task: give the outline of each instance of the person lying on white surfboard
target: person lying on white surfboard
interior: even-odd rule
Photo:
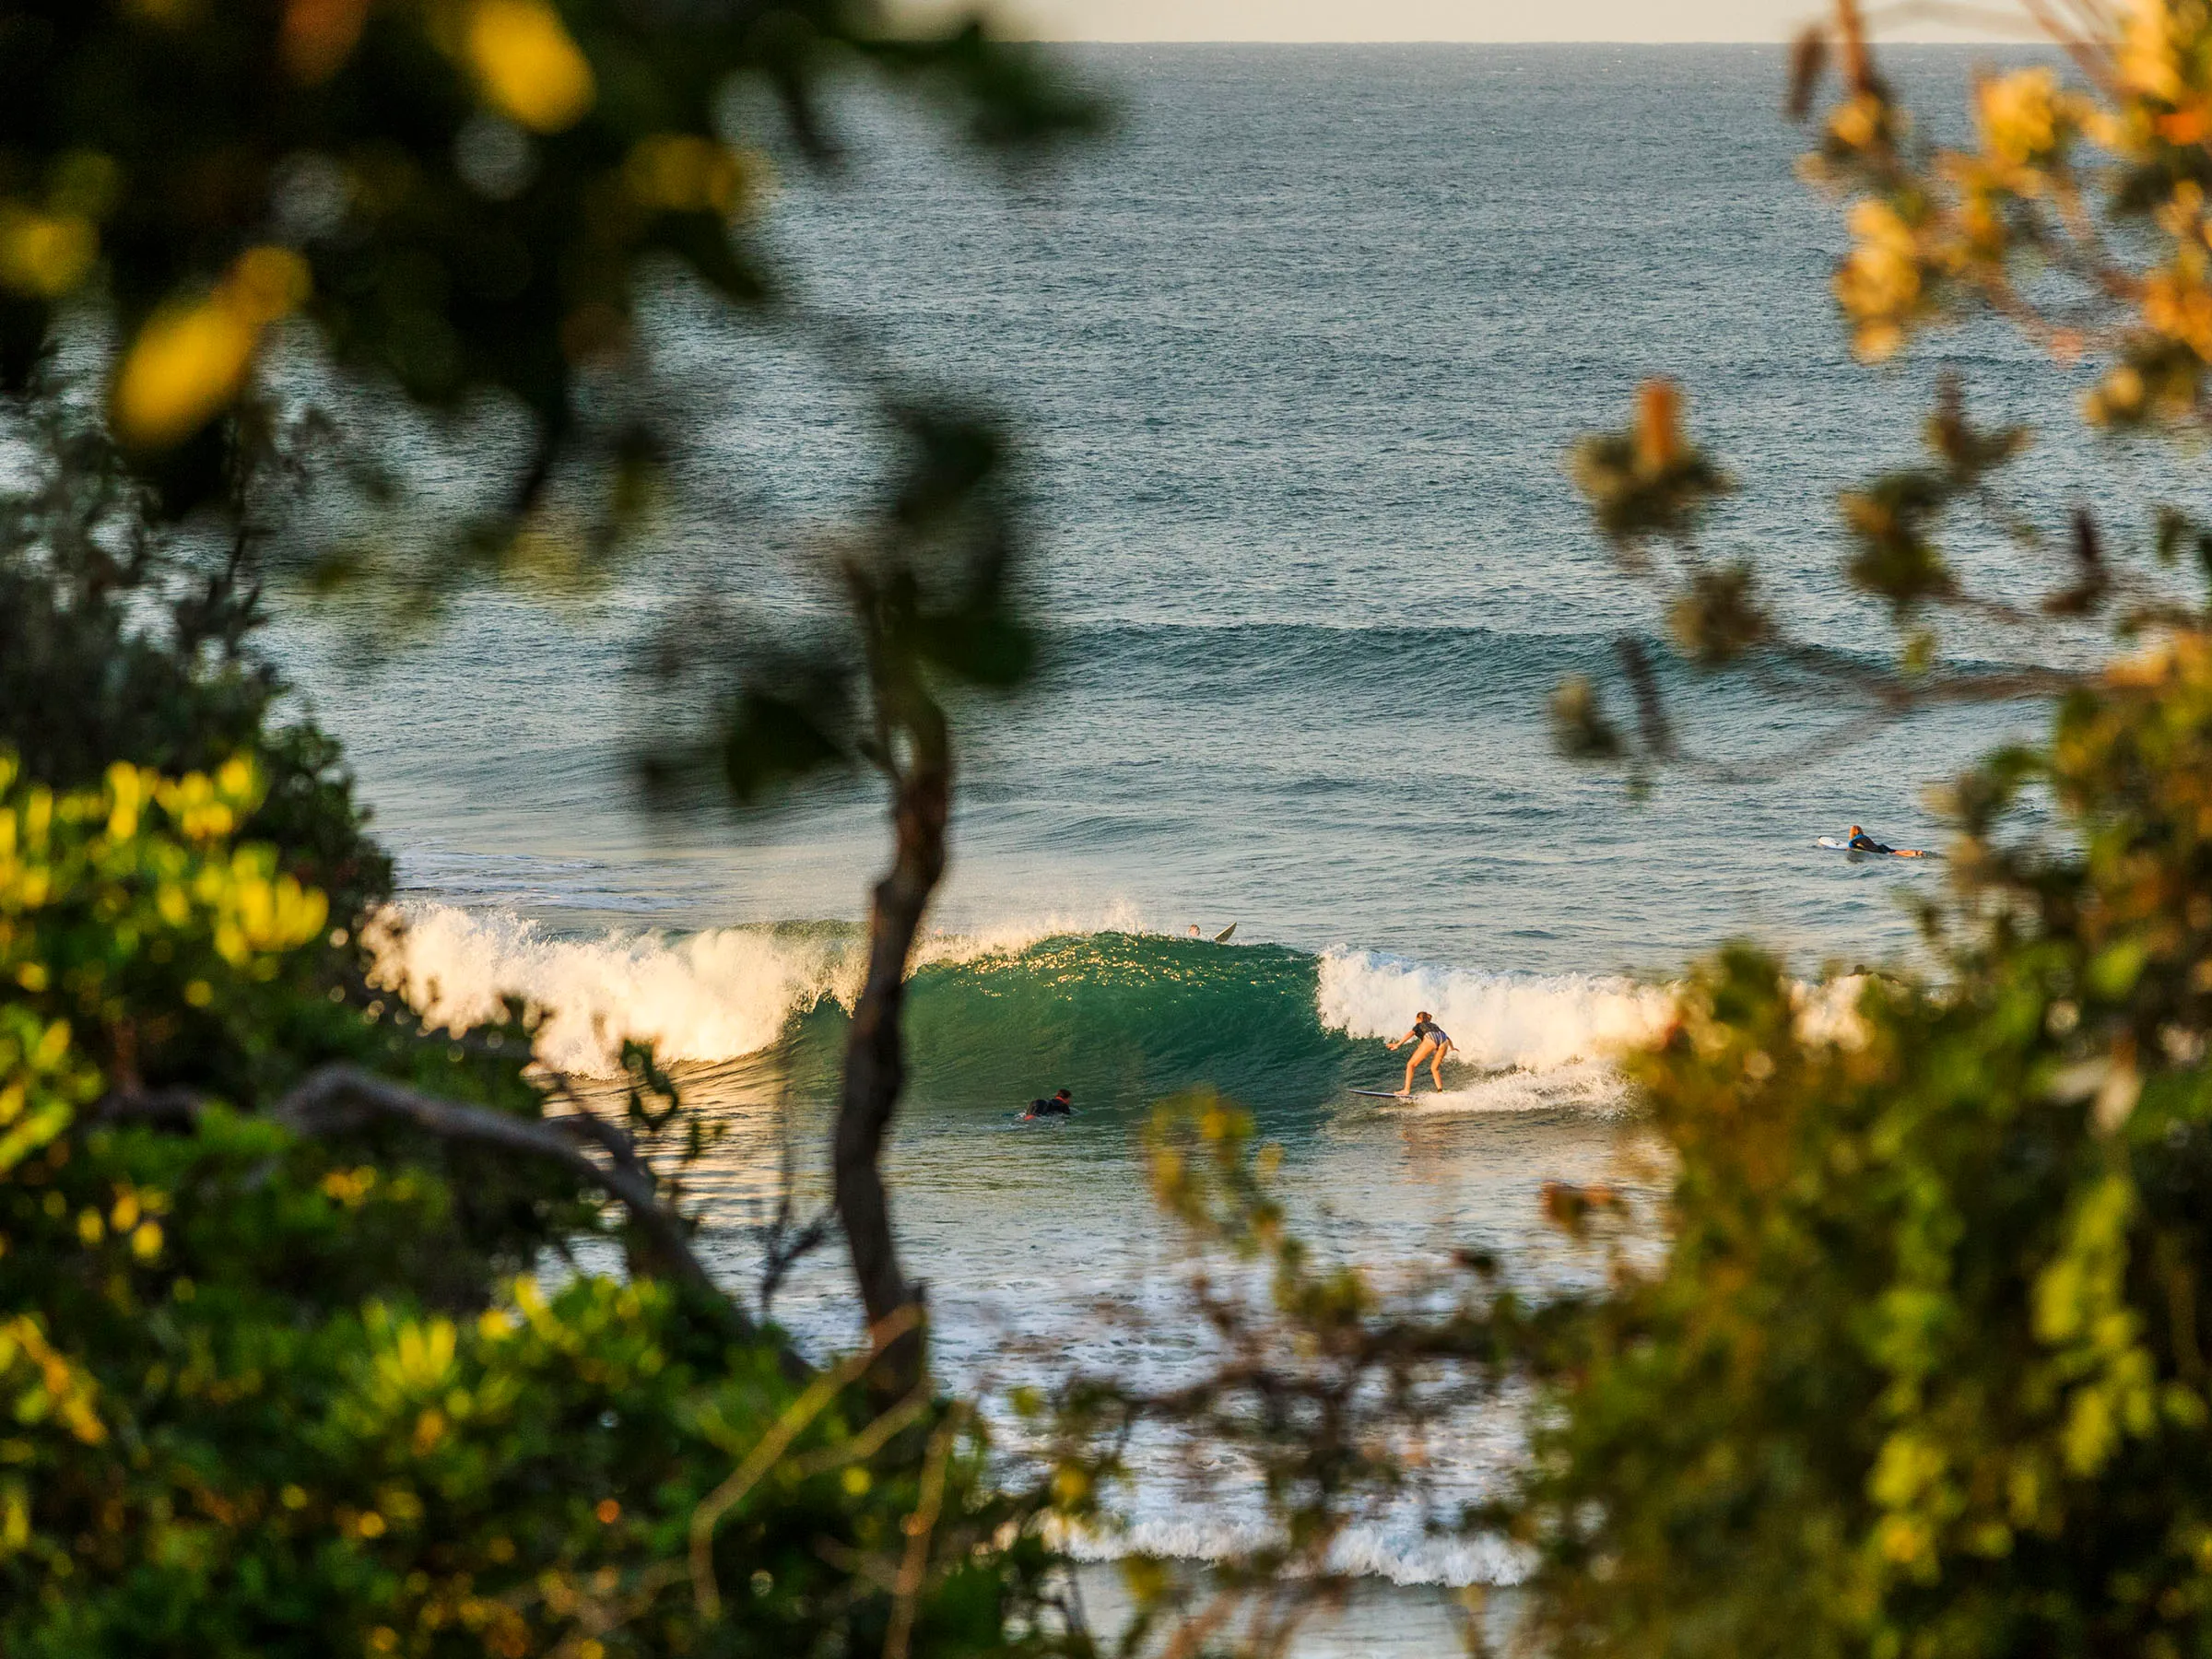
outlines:
[[[1854,824],[1851,828],[1850,835],[1846,843],[1849,851],[1879,853],[1903,857],[1921,857],[1930,855],[1920,850],[1898,849],[1880,842],[1865,831],[1862,827]]]
[[[1402,1094],[1412,1095],[1415,1072],[1424,1060],[1429,1060],[1437,1092],[1443,1092],[1440,1066],[1453,1046],[1447,1033],[1433,1022],[1428,1011],[1420,1011],[1409,1031],[1388,1044],[1388,1049],[1393,1052],[1409,1041],[1418,1044],[1407,1064]]]

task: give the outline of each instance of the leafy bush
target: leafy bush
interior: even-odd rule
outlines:
[[[533,1277],[540,1252],[599,1223],[595,1196],[564,1166],[449,1144],[413,1124],[356,1125],[300,1110],[306,1089],[339,1062],[520,1123],[542,1116],[519,1026],[449,1040],[331,994],[325,898],[279,871],[275,849],[238,839],[262,792],[248,761],[175,779],[117,765],[100,788],[56,794],[5,761],[0,773],[0,1645],[12,1653],[794,1653],[1047,1652],[1036,1617],[1052,1558],[1022,1527],[1028,1510],[981,1485],[982,1445],[966,1413],[920,1390],[887,1418],[867,1413],[858,1383],[869,1355],[813,1376],[705,1289],[677,1278]]]
[[[1540,1595],[1545,1630],[1560,1653],[2194,1652],[2212,1631],[2212,1425],[2202,1335],[2212,1318],[2212,1075],[2204,1063],[2212,952],[2212,639],[2186,633],[2123,665],[2064,710],[2047,757],[2001,756],[1978,775],[1956,900],[1945,909],[1945,982],[1873,981],[1845,1030],[1818,1032],[1773,959],[1738,947],[1699,971],[1671,1031],[1634,1065],[1678,1166],[1666,1265],[1586,1307],[1563,1360],[1523,1531],[1543,1547]],[[2085,840],[2081,855],[1997,846],[1995,807],[2030,776],[2046,782]]]

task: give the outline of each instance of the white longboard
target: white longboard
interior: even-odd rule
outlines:
[[[1213,936],[1213,942],[1218,945],[1228,943],[1236,930],[1237,924],[1232,923],[1220,932]]]
[[[1406,1100],[1413,1098],[1412,1094],[1394,1091],[1382,1091],[1355,1088],[1347,1091],[1355,1095],[1370,1098],[1401,1100]]]

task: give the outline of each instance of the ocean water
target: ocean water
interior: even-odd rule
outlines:
[[[2032,708],[1937,712],[1806,760],[1806,747],[1864,711],[1818,667],[1770,685],[1666,673],[1696,764],[1665,773],[1648,798],[1550,754],[1543,703],[1562,674],[1608,675],[1616,636],[1659,640],[1663,622],[1594,539],[1561,466],[1577,433],[1622,420],[1643,377],[1681,379],[1696,429],[1740,478],[1710,549],[1758,562],[1800,636],[1841,664],[1893,651],[1887,621],[1841,583],[1837,488],[1912,458],[1936,370],[1958,371],[1975,410],[2039,426],[2019,505],[2053,528],[2082,500],[2137,535],[2143,459],[2073,431],[2070,381],[1997,330],[1966,330],[1889,374],[1850,362],[1827,295],[1838,216],[1794,179],[1778,52],[1762,48],[1100,48],[1075,61],[1123,103],[1114,139],[1011,182],[944,150],[907,112],[863,99],[848,115],[857,163],[841,182],[788,173],[766,229],[820,307],[857,324],[888,361],[997,404],[1018,430],[1038,548],[1027,582],[1047,635],[1043,676],[1022,698],[964,702],[953,867],[913,990],[912,1087],[890,1159],[909,1270],[931,1282],[947,1376],[985,1389],[1082,1364],[1162,1373],[1192,1359],[1176,1246],[1147,1201],[1137,1143],[1151,1101],[1202,1082],[1245,1101],[1281,1145],[1292,1209],[1329,1247],[1407,1273],[1454,1243],[1490,1247],[1532,1284],[1571,1284],[1602,1268],[1539,1224],[1542,1182],[1606,1177],[1651,1196],[1633,1112],[1607,1056],[1664,1017],[1666,981],[1726,937],[1766,939],[1803,975],[1914,958],[1905,900],[1942,879],[1940,867],[1852,864],[1810,845],[1855,821],[1900,844],[1941,842],[1924,789],[2040,718]],[[316,712],[344,737],[401,869],[412,933],[394,966],[422,1003],[457,1016],[516,989],[553,1008],[548,1057],[590,1071],[625,1033],[653,1037],[732,1135],[705,1182],[720,1267],[747,1285],[788,1135],[803,1197],[820,1194],[817,1128],[831,1094],[865,886],[885,851],[882,808],[864,782],[831,783],[759,813],[649,814],[634,787],[641,656],[712,604],[802,627],[822,590],[806,551],[853,509],[868,451],[862,408],[798,339],[760,336],[670,295],[653,330],[665,374],[705,398],[686,467],[708,479],[591,601],[470,594],[438,631],[363,664],[347,609],[287,625],[278,645]],[[1314,1652],[1435,1652],[1445,1590],[1516,1576],[1506,1551],[1430,1539],[1405,1506],[1368,1518],[1346,1553],[1379,1587]],[[1162,1444],[1101,1559],[1135,1545],[1202,1559],[1252,1535],[1254,1499],[1233,1467],[1197,1483]],[[1382,1045],[1427,1008],[1459,1044],[1443,1095],[1404,1107],[1349,1096],[1400,1074]],[[776,1307],[806,1344],[850,1341],[853,1318],[834,1253],[803,1267]],[[1511,1466],[1518,1434],[1508,1410],[1464,1422],[1440,1464],[1448,1496],[1485,1490]],[[1958,123],[1972,53],[1914,48],[1891,66],[1936,127]],[[2046,660],[2081,644],[1983,629],[1945,637],[1972,661]],[[2018,579],[2018,555],[1971,523],[1953,546],[1970,571]],[[1020,1102],[1065,1085],[1081,1110],[1065,1126],[1010,1129]]]

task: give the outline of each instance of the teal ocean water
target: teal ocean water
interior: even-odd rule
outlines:
[[[1816,666],[1779,687],[1668,676],[1687,737],[1714,763],[1668,773],[1647,801],[1550,755],[1543,700],[1561,674],[1608,672],[1616,635],[1659,641],[1663,624],[1595,543],[1561,466],[1577,433],[1621,419],[1644,376],[1672,373],[1689,388],[1693,423],[1741,478],[1711,545],[1760,564],[1801,634],[1839,663],[1888,653],[1887,624],[1841,584],[1838,486],[1911,459],[1932,373],[1955,368],[1979,412],[2054,420],[2069,389],[2018,342],[1974,329],[1889,375],[1851,364],[1826,298],[1837,216],[1794,180],[1779,53],[1758,48],[1116,48],[1077,60],[1124,102],[1115,140],[1011,182],[947,153],[899,110],[865,104],[849,115],[857,164],[838,182],[789,172],[770,232],[820,307],[855,322],[888,359],[997,403],[1019,430],[1040,551],[1027,581],[1047,631],[1043,677],[1023,699],[966,706],[954,868],[913,992],[913,1089],[893,1154],[904,1248],[946,1317],[947,1372],[982,1385],[1081,1363],[1172,1368],[1190,1347],[1099,1313],[1099,1297],[1173,1324],[1175,1257],[1146,1198],[1135,1138],[1151,1100],[1206,1081],[1247,1101],[1283,1145],[1294,1206],[1333,1244],[1389,1265],[1470,1241],[1503,1251],[1538,1283],[1597,1271],[1537,1224],[1543,1181],[1634,1174],[1633,1114],[1606,1056],[1659,1018],[1665,982],[1694,954],[1747,933],[1785,949],[1800,974],[1910,957],[1906,898],[1941,870],[1855,865],[1810,847],[1857,820],[1903,845],[1941,841],[1922,794],[2034,712],[1934,714],[1808,763],[1777,763],[1860,710]],[[441,630],[367,667],[345,651],[346,612],[288,629],[283,653],[319,713],[345,737],[403,873],[415,994],[456,1013],[515,988],[554,1007],[553,1055],[587,1069],[626,1031],[655,1037],[735,1134],[710,1182],[718,1256],[735,1281],[753,1271],[747,1220],[777,1184],[779,1125],[808,1133],[830,1093],[860,909],[885,836],[866,787],[840,783],[755,815],[649,816],[633,785],[640,655],[714,602],[798,627],[820,600],[803,552],[853,506],[866,451],[860,409],[795,340],[749,334],[670,296],[653,327],[663,366],[713,408],[684,462],[720,482],[585,606],[496,592],[463,597]],[[1256,1512],[1234,1469],[1193,1488],[1165,1449],[1131,1512],[1136,1541],[1200,1558],[1248,1535]],[[1402,1511],[1375,1515],[1347,1558],[1384,1582],[1431,1586],[1511,1579],[1505,1553],[1437,1545]],[[2076,500],[2112,501],[2134,465],[2051,423],[2021,478],[2025,508],[2054,525]],[[1381,1041],[1431,1010],[1460,1046],[1442,1099],[1379,1110],[1345,1093],[1396,1075]],[[777,1307],[809,1343],[849,1339],[852,1318],[833,1257],[802,1271]],[[1936,126],[1959,117],[1970,53],[1921,48],[1892,66]],[[1496,1479],[1516,1441],[1504,1418],[1471,1423],[1443,1467],[1457,1495]],[[1019,1102],[1066,1085],[1081,1110],[1065,1127],[1010,1131]],[[1966,658],[2002,663],[2055,648],[1989,629],[1947,640]],[[1965,525],[1957,554],[1972,570],[2008,569],[1998,536]],[[818,1190],[812,1141],[802,1139],[797,1178]]]

